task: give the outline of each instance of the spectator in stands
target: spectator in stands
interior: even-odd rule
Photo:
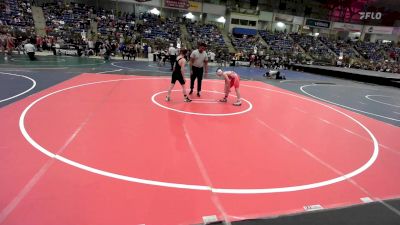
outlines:
[[[194,84],[194,83],[197,78],[197,96],[200,97],[201,88],[202,84],[203,75],[203,71],[206,79],[208,75],[208,57],[206,51],[207,45],[204,43],[200,43],[197,49],[192,52],[190,56],[190,64],[189,64],[191,69],[190,74],[191,74],[190,79],[191,83],[190,86],[190,90],[189,94],[193,94]]]

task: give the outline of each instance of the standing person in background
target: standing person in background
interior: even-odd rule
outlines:
[[[6,37],[8,37],[4,34],[1,34],[0,32],[0,49],[4,56],[6,57],[5,53],[6,49]]]
[[[11,56],[12,54],[13,49],[14,51],[15,46],[14,41],[14,37],[12,37],[10,33],[7,33],[6,41],[6,45],[7,53],[6,58],[8,54],[8,56]]]
[[[122,56],[123,60],[125,60],[125,55],[128,59],[128,61],[130,57],[128,56],[129,52],[128,53],[128,48],[124,43],[120,43],[120,45],[119,50]]]
[[[171,71],[173,70],[174,64],[176,60],[177,55],[177,51],[175,47],[174,47],[172,43],[171,43],[169,48],[168,51],[170,61],[171,65]]]
[[[31,43],[32,41],[30,40],[24,47],[25,51],[29,57],[31,61],[32,61],[36,60],[35,56],[35,52],[36,50],[35,46]]]
[[[92,39],[89,39],[87,42],[89,50],[92,49],[93,51],[94,47],[94,43]]]
[[[191,67],[190,76],[190,81],[191,81],[189,94],[193,94],[194,84],[194,83],[197,78],[197,96],[200,97],[201,88],[203,76],[203,71],[205,75],[205,78],[207,78],[208,72],[208,57],[206,51],[207,45],[204,43],[200,43],[198,47],[198,49],[194,50],[190,55],[190,69]]]
[[[148,51],[148,56],[149,58],[149,54],[153,53],[152,52],[152,48],[149,44],[147,49]]]
[[[104,59],[106,60],[110,60],[111,55],[112,51],[112,47],[108,40],[107,40],[104,46],[105,51],[104,55]]]
[[[131,58],[132,56],[134,61],[135,61],[137,53],[137,45],[133,45],[135,46],[131,46],[129,51]]]
[[[143,50],[144,58],[148,58],[148,46],[146,43],[143,47]]]
[[[40,51],[42,50],[43,42],[43,38],[41,36],[37,36],[36,39],[36,48],[39,52]]]
[[[97,56],[100,54],[100,50],[103,43],[98,39],[95,43],[94,49],[96,57]]]
[[[213,52],[209,52],[210,57],[210,61],[213,62],[215,61],[215,56],[217,55]]]

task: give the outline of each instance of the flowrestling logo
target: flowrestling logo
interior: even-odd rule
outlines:
[[[378,20],[382,18],[382,13],[380,12],[359,12],[360,16],[360,20],[364,20],[369,19]]]

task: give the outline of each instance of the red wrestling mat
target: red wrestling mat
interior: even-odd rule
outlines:
[[[169,85],[169,78],[84,74],[0,109],[1,126],[0,131],[1,142],[0,175],[2,185],[0,195],[0,223],[9,224],[158,224],[162,225],[202,223],[202,216],[216,215],[221,219],[234,220],[304,211],[304,206],[317,205],[328,208],[362,203],[361,198],[367,197],[376,200],[400,196],[400,181],[397,176],[400,169],[400,128],[260,82],[242,81],[240,86],[244,101],[241,107],[231,106],[235,99],[233,91],[228,103],[215,102],[222,97],[223,81],[204,80],[201,99],[193,95],[193,103],[184,103],[180,87],[177,82],[170,102],[165,102],[165,92]]]

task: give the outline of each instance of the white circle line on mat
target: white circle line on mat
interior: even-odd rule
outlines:
[[[333,104],[344,108],[359,112],[375,116],[395,121],[400,122],[400,120],[398,119],[393,118],[369,112],[357,109],[344,105],[334,102],[321,98],[311,94],[306,91],[305,90],[306,87],[315,86],[321,86],[321,84],[312,84],[310,85],[304,85],[300,87],[300,90],[305,94],[319,100]]]
[[[216,193],[233,194],[260,194],[273,193],[290,192],[322,187],[346,180],[363,172],[369,168],[377,159],[379,152],[379,144],[375,137],[369,129],[356,119],[345,113],[328,105],[306,97],[299,95],[272,89],[242,84],[242,86],[263,90],[279,93],[295,97],[315,103],[331,109],[353,121],[368,133],[373,143],[373,153],[370,159],[363,165],[357,169],[351,172],[335,178],[319,182],[309,184],[294,186],[271,188],[255,188],[249,189],[227,188],[218,188],[202,185],[183,184],[179,183],[164,182],[127,176],[106,171],[87,166],[77,162],[55,154],[44,148],[31,137],[25,127],[25,119],[28,112],[35,104],[48,97],[67,90],[101,83],[114,82],[126,80],[161,79],[159,78],[133,78],[129,79],[121,79],[100,81],[82,84],[55,91],[45,95],[35,100],[24,109],[19,120],[19,127],[25,139],[38,150],[49,157],[53,158],[70,165],[96,174],[117,179],[138,183],[157,186],[173,188],[196,190],[209,191]]]
[[[205,113],[191,112],[175,109],[174,108],[163,105],[155,100],[156,96],[166,92],[168,91],[160,91],[162,92],[155,93],[152,97],[151,99],[153,103],[160,107],[177,112],[178,112],[186,114],[204,116],[229,116],[242,114],[250,111],[253,107],[253,105],[247,100],[243,98],[241,99],[244,101],[248,103],[249,107],[248,107],[244,110],[238,112],[228,113],[220,113],[222,114],[214,113]],[[201,91],[213,93],[224,94],[224,93],[216,91],[213,91],[203,90]],[[220,104],[224,104],[226,103],[222,103]],[[179,90],[174,90],[177,91]],[[229,95],[232,96],[234,95]]]
[[[30,91],[34,88],[35,88],[36,84],[36,81],[33,79],[27,76],[16,74],[10,73],[0,72],[0,74],[10,75],[13,76],[22,77],[31,81],[32,82],[32,86],[26,90],[20,93],[10,97],[3,99],[0,100],[0,102],[4,102],[12,99],[22,95]]]
[[[400,107],[400,105],[396,105],[380,101],[376,100],[370,97],[373,96],[385,97],[390,98],[396,98],[392,96],[376,95],[366,95],[365,98],[367,98],[367,99],[372,101],[375,102],[382,104],[391,106],[396,107]]]

